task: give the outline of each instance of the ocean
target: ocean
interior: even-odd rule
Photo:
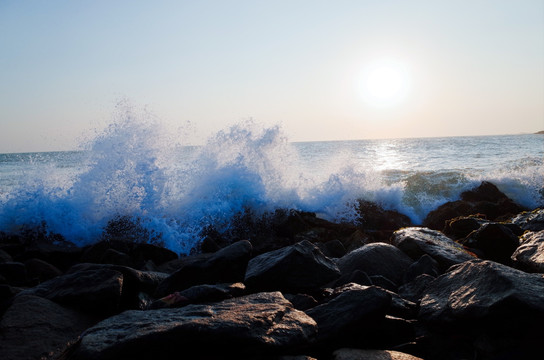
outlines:
[[[146,241],[158,242],[177,253],[186,254],[200,241],[204,230],[212,227],[220,233],[228,231],[237,215],[245,211],[262,215],[278,209],[292,209],[314,212],[323,218],[337,222],[357,222],[357,199],[372,200],[386,209],[396,210],[410,217],[414,224],[419,224],[431,210],[446,202],[458,199],[462,192],[478,185],[485,180],[492,182],[505,194],[521,205],[531,209],[544,206],[544,135],[515,135],[313,142],[290,142],[278,126],[265,127],[247,121],[216,133],[201,146],[185,146],[166,134],[156,123],[127,119],[113,124],[85,143],[80,151],[13,154],[0,154],[0,231],[15,232],[26,226],[44,226],[50,232],[60,234],[73,243],[83,246],[97,241],[110,221],[120,218],[132,219],[141,227]]]

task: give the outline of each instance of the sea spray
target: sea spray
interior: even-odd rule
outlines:
[[[154,116],[128,108],[120,110],[112,124],[92,137],[79,152],[20,154],[2,154],[0,169],[3,196],[0,200],[0,230],[17,232],[23,227],[44,227],[52,233],[58,233],[78,245],[86,245],[120,232],[129,239],[158,243],[180,253],[189,253],[209,231],[232,240],[253,235],[241,228],[249,222],[265,218],[279,209],[293,209],[313,212],[331,221],[357,223],[360,219],[357,210],[358,199],[374,201],[386,209],[396,210],[409,216],[415,224],[421,223],[429,211],[446,202],[458,199],[462,192],[476,186],[483,180],[494,182],[503,192],[522,205],[532,209],[543,205],[544,168],[542,159],[543,150],[533,147],[542,139],[529,136],[465,138],[369,140],[336,142],[290,143],[279,126],[263,126],[251,121],[244,121],[211,135],[204,145],[189,147],[170,133]]]

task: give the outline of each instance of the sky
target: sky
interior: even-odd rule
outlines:
[[[119,103],[145,110],[167,128],[188,133],[187,142],[199,143],[217,131],[250,118],[264,126],[279,125],[290,141],[312,141],[409,137],[484,135],[529,133],[544,130],[544,0],[377,0],[201,1],[0,0],[0,152],[23,152],[77,149],[86,135],[111,123]]]

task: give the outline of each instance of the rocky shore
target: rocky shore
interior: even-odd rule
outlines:
[[[102,241],[84,248],[75,247],[60,236],[35,228],[15,234],[0,234],[0,359],[167,359],[176,358],[205,359],[339,359],[529,359],[541,357],[544,313],[544,209],[523,209],[491,184],[486,182],[462,195],[460,200],[444,204],[429,214],[422,224],[412,224],[408,217],[366,201],[359,202],[360,221],[357,225],[331,223],[307,212],[279,211],[264,221],[241,215],[239,229],[225,238],[211,229],[194,254],[182,257],[157,245],[139,242],[137,226],[123,219],[111,224]]]

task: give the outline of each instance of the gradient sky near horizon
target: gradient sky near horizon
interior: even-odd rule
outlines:
[[[188,128],[190,140],[197,143],[213,133],[249,117],[266,126],[279,124],[290,141],[298,141],[532,133],[544,129],[544,0],[370,1],[364,0],[306,1],[302,0],[278,1],[142,1],[64,0],[32,1],[0,0],[0,152],[21,152],[77,149],[80,141],[90,130],[104,127],[111,121],[118,102],[126,101],[136,108],[145,108],[170,129]]]

